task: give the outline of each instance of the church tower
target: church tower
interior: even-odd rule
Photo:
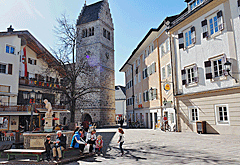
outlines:
[[[108,0],[103,0],[90,5],[85,4],[77,20],[77,29],[81,34],[79,38],[80,44],[77,48],[77,57],[84,56],[86,57],[90,65],[95,67],[95,76],[93,82],[100,85],[100,89],[98,93],[93,93],[88,95],[88,98],[92,101],[88,103],[78,103],[81,105],[76,107],[79,108],[76,112],[76,116],[75,117],[76,121],[89,120],[93,122],[97,122],[102,125],[114,125],[115,121],[115,82],[114,59],[114,28],[109,6]],[[83,109],[83,113],[82,115],[79,109]]]

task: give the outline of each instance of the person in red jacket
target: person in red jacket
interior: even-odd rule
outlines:
[[[98,156],[100,152],[101,157],[102,156],[104,155],[102,154],[103,142],[102,137],[103,136],[99,135],[98,134],[97,139],[95,142],[95,146],[96,144],[95,149],[96,156]]]

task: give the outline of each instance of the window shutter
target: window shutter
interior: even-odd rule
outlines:
[[[31,60],[32,59],[28,58],[28,63],[31,64]]]
[[[152,67],[150,65],[147,69],[148,71],[148,75],[151,75],[152,73]]]
[[[152,92],[153,91],[149,90],[148,94],[149,98],[148,96],[149,100],[152,100]]]
[[[222,58],[222,64],[224,67],[224,65],[227,61],[226,55],[224,54]],[[226,77],[228,74],[228,73],[224,68],[223,73]]]
[[[13,65],[12,64],[8,64],[8,74],[12,75],[12,67]]]
[[[148,77],[148,68],[146,68],[145,71],[145,78]]]
[[[192,44],[195,44],[196,42],[196,33],[194,25],[191,29],[191,36]]]
[[[184,68],[182,71],[181,69],[182,81],[182,85],[187,85],[186,76],[186,70]]]
[[[196,64],[193,68],[194,72],[194,82],[197,83],[199,82],[198,69],[197,65]]]
[[[204,62],[205,66],[206,78],[207,79],[212,79],[212,75],[211,66],[211,61],[206,61]]]
[[[34,60],[34,65],[37,65],[37,60]]]
[[[136,74],[138,74],[138,67],[136,67]]]
[[[203,38],[209,37],[208,36],[208,30],[207,25],[207,21],[205,18],[205,20],[201,22],[203,31]]]
[[[145,100],[145,93],[143,93],[143,100],[145,103],[146,98]]]
[[[156,99],[157,97],[157,89],[154,89],[153,92],[153,99]]]
[[[145,74],[144,69],[142,73],[144,74],[142,74],[143,80],[145,78]]]
[[[240,0],[238,0],[238,8],[239,18],[240,16]]]
[[[181,34],[178,34],[179,44],[179,49],[183,49],[184,48],[184,44],[183,33],[179,33]]]
[[[219,11],[217,14],[217,19],[219,30],[221,30],[221,32],[224,28],[223,20],[222,11]]]

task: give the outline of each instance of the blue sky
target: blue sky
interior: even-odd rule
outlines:
[[[124,77],[124,73],[119,73],[119,70],[139,43],[151,28],[157,28],[165,17],[180,13],[186,6],[185,0],[109,0],[111,13],[113,18],[115,31],[115,85],[125,85]],[[62,13],[66,13],[72,21],[76,20],[86,0],[0,0],[0,17],[1,15],[0,28],[1,31],[6,31],[7,27],[11,24],[15,30],[28,30],[48,49],[53,46],[56,41],[56,37],[53,31],[54,26],[57,25],[56,18],[59,18]],[[87,5],[97,2],[99,0],[87,0]]]

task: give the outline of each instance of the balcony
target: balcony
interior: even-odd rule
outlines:
[[[30,111],[30,106],[26,105],[0,105],[0,112],[23,112]],[[59,109],[57,110],[62,109],[66,109],[66,106],[62,105],[52,105],[52,109],[54,110]],[[37,108],[45,108],[45,105],[43,104],[34,104],[34,110],[35,112]]]
[[[56,89],[56,90],[61,88],[60,84],[58,83],[47,82],[34,80],[35,79],[24,79],[20,78],[19,81],[19,85],[29,86],[34,87],[43,88],[52,89]]]

